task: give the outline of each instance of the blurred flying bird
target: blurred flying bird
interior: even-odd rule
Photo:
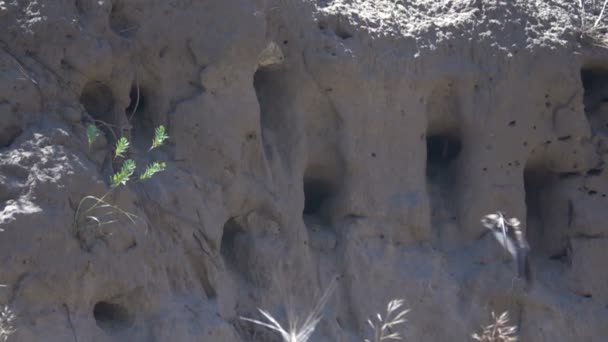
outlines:
[[[528,257],[530,247],[526,240],[523,232],[520,226],[521,224],[517,218],[506,219],[502,212],[496,212],[498,213],[487,215],[482,218],[481,223],[492,232],[495,238],[517,263],[518,267],[518,276],[529,281],[530,279],[530,273]]]

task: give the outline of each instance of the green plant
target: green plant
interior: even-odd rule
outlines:
[[[137,216],[124,210],[106,200],[110,194],[121,186],[126,186],[129,181],[131,181],[136,169],[136,162],[132,159],[128,159],[123,162],[119,171],[112,175],[111,179],[110,188],[105,194],[100,197],[90,195],[82,198],[77,207],[74,219],[74,225],[77,230],[92,221],[97,227],[117,222],[116,215],[125,217],[134,223]],[[145,170],[139,175],[138,180],[143,181],[149,179],[157,173],[165,170],[166,166],[164,162],[155,161],[147,166]],[[114,159],[124,158],[130,146],[129,140],[125,137],[122,137],[117,140],[114,150]],[[150,150],[160,147],[169,137],[166,135],[164,126],[160,125],[155,131]],[[87,140],[90,147],[99,135],[99,129],[94,125],[87,126]]]
[[[580,37],[585,41],[587,41],[594,45],[603,47],[608,48],[608,39],[606,36],[606,31],[608,27],[605,25],[601,25],[604,15],[608,0],[604,0],[600,12],[595,19],[592,24],[588,24],[586,18],[587,14],[586,9],[584,4],[584,0],[579,0],[581,27]],[[595,7],[595,0],[594,0],[592,6]]]
[[[159,147],[169,138],[167,134],[166,136],[165,129],[165,127],[161,125],[155,129],[155,134],[153,140],[152,145],[149,150]]]
[[[403,305],[404,301],[401,299],[395,299],[388,303],[385,317],[383,317],[378,313],[375,318],[368,319],[367,323],[370,325],[373,331],[373,338],[363,340],[366,342],[378,342],[386,340],[401,340],[402,338],[399,332],[394,332],[393,328],[408,321],[404,317],[409,311],[409,309],[402,310],[397,313],[397,312]]]
[[[16,317],[6,305],[0,311],[0,341],[5,342],[11,334],[15,332],[14,328],[13,323]]]
[[[491,313],[492,323],[482,328],[481,334],[475,333],[471,336],[474,340],[484,342],[514,342],[518,340],[517,335],[516,337],[517,326],[509,326],[509,317],[508,312],[504,311],[500,316],[496,316],[494,312]]]
[[[163,162],[153,162],[152,164],[148,165],[145,171],[140,175],[139,179],[142,180],[150,179],[153,175],[166,169],[166,164]]]
[[[100,134],[99,130],[96,125],[90,124],[92,125],[88,125],[86,131],[87,138],[89,149],[93,143],[99,135]]]
[[[268,328],[277,332],[280,334],[284,342],[307,342],[314,332],[317,325],[320,321],[322,317],[322,312],[335,288],[336,280],[334,279],[329,285],[314,307],[302,322],[295,315],[292,310],[288,310],[288,329],[283,328],[279,322],[270,314],[268,312],[258,308],[259,311],[269,323],[258,320],[244,317],[240,317],[240,319]]]
[[[121,157],[119,158],[124,158],[124,153],[126,153],[130,145],[129,141],[124,137],[121,137],[117,142],[115,148],[115,159]]]

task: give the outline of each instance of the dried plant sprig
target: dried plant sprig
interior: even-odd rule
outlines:
[[[475,333],[471,336],[474,340],[484,342],[513,342],[518,341],[518,337],[516,336],[517,330],[517,326],[509,326],[509,315],[507,311],[504,311],[501,315],[497,316],[494,312],[491,313],[492,319],[492,323],[482,328],[481,334]]]
[[[598,28],[599,24],[603,18],[605,9],[606,9],[606,5],[608,4],[608,0],[605,0],[602,6],[602,8],[593,26]]]
[[[367,323],[369,324],[373,331],[374,335],[373,339],[365,339],[364,342],[379,342],[385,340],[401,340],[403,336],[398,332],[392,330],[396,326],[407,322],[405,316],[409,311],[409,309],[405,309],[398,312],[404,303],[404,299],[395,299],[388,302],[385,318],[379,313],[373,318],[368,319]]]
[[[291,316],[288,320],[288,326],[287,330],[270,314],[268,312],[258,308],[258,310],[268,322],[265,322],[258,320],[245,317],[240,317],[240,319],[268,328],[277,332],[280,334],[284,342],[307,342],[315,330],[322,317],[322,312],[333,292],[336,286],[336,279],[334,278],[305,319],[301,323],[299,317]]]
[[[608,28],[606,25],[601,25],[608,2],[608,0],[604,0],[601,10],[593,22],[593,24],[588,24],[585,18],[587,14],[584,4],[584,0],[579,0],[581,26],[580,31],[580,38],[596,46],[608,48],[608,38],[606,34],[606,31]]]
[[[117,219],[107,219],[117,214],[122,215],[130,220],[134,225],[135,223],[136,215],[126,211],[117,206],[112,204],[105,200],[110,191],[100,198],[93,196],[85,196],[80,202],[75,215],[75,224],[77,228],[80,225],[83,218],[94,223],[98,227],[117,222]],[[88,208],[83,210],[82,207],[86,202],[93,202]],[[104,213],[93,215],[94,211],[101,211]]]
[[[6,342],[9,336],[16,331],[14,328],[13,324],[16,317],[8,307],[4,306],[0,311],[0,342]]]

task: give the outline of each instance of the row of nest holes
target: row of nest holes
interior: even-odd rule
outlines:
[[[454,170],[451,166],[458,158],[462,149],[462,143],[458,136],[453,134],[435,134],[427,136],[426,140],[427,156],[427,181],[436,182],[443,186],[448,186],[455,179]],[[335,184],[330,180],[313,177],[305,177],[303,184],[305,198],[302,216],[311,216],[327,220],[326,205],[334,195],[336,190]],[[542,220],[542,194],[550,186],[555,177],[549,172],[541,168],[525,168],[524,175],[525,200],[528,213],[528,220]],[[114,101],[111,89],[99,82],[93,82],[84,87],[81,97],[81,101],[87,111],[96,119],[114,122],[112,117]],[[132,326],[134,317],[123,305],[101,301],[94,306],[93,314],[97,324],[100,328],[109,333],[114,333],[122,331]],[[238,264],[238,240],[246,231],[232,218],[225,222],[220,251],[224,258],[231,264]],[[583,70],[581,76],[585,91],[585,98],[586,102],[599,100],[591,98],[599,91],[606,89],[604,93],[600,94],[599,101],[608,103],[608,71]],[[146,96],[136,87],[132,87],[130,94],[130,104],[125,110],[126,114],[134,113],[140,115],[145,112],[146,102]],[[534,230],[528,230],[528,238],[533,248],[542,244],[543,234],[542,225]],[[587,109],[597,105],[597,103],[585,103]],[[560,254],[550,257],[555,258],[564,256]]]
[[[525,201],[527,212],[526,233],[533,252],[555,259],[555,254],[546,254],[545,241],[550,231],[545,231],[546,228],[543,223],[546,210],[542,207],[546,204],[544,196],[554,186],[558,176],[541,165],[527,165],[524,171],[524,183]],[[432,135],[427,138],[427,182],[435,184],[441,188],[441,193],[448,197],[456,192],[455,185],[458,177],[457,170],[453,167],[459,156],[462,148],[462,142],[454,135]],[[458,200],[452,197],[447,200]]]
[[[426,138],[427,150],[427,182],[433,183],[443,188],[442,194],[453,190],[457,179],[456,170],[454,166],[462,150],[461,140],[456,135],[431,135]],[[543,217],[543,194],[552,186],[556,176],[546,169],[539,167],[529,166],[524,171],[524,187],[528,221],[540,222],[540,226],[535,223],[528,232],[528,238],[534,250],[537,246],[542,252],[543,234],[551,234],[551,232],[544,232],[542,227]],[[323,222],[328,223],[327,204],[335,194],[336,188],[335,184],[330,180],[314,178],[304,178],[304,190],[305,202],[303,212],[304,217],[314,217]]]
[[[462,143],[457,135],[449,134],[437,134],[426,136],[427,154],[427,181],[442,184],[445,180],[449,185],[454,177],[452,165],[458,158],[462,149]],[[336,188],[334,183],[330,180],[313,177],[305,177],[303,184],[305,200],[302,216],[311,216],[327,220],[326,205],[334,195]],[[84,87],[80,100],[86,110],[96,119],[111,122],[116,122],[113,117],[114,99],[110,88],[99,82],[91,82]],[[554,176],[545,170],[538,168],[526,168],[524,172],[524,183],[526,198],[526,203],[529,219],[542,219],[542,193],[550,186]],[[100,328],[109,333],[116,333],[133,326],[134,317],[123,305],[102,301],[94,306],[93,314],[97,324]],[[221,252],[224,258],[231,263],[237,263],[237,240],[246,231],[232,218],[225,223],[221,244]],[[608,102],[608,71],[583,70],[581,76],[585,90],[585,100],[593,96],[599,90],[607,89],[599,101]],[[140,115],[145,112],[146,102],[146,97],[138,87],[132,87],[130,94],[130,105],[124,110],[128,114],[133,113]],[[542,243],[542,231],[528,231],[528,237],[533,247]],[[598,104],[586,104],[586,109]]]
[[[461,141],[457,134],[432,134],[426,137],[427,157],[427,165],[426,169],[427,181],[438,184],[443,187],[450,187],[454,182],[456,176],[452,165],[459,157],[462,147]],[[103,83],[98,81],[92,81],[85,85],[80,96],[80,101],[89,114],[94,118],[115,126],[119,125],[120,121],[114,112],[115,102],[111,89]],[[326,204],[334,195],[336,188],[333,180],[305,177],[304,182],[305,205],[303,211],[303,215],[327,219]],[[133,116],[134,126],[138,126],[149,135],[153,135],[153,126],[151,118],[146,118],[148,99],[145,89],[133,84],[129,94],[130,102],[121,115]],[[582,70],[581,77],[585,90],[586,103],[593,100],[593,96],[598,97],[597,93],[600,92],[599,101],[608,102],[608,72],[604,70]],[[524,177],[528,211],[530,216],[540,216],[541,214],[537,212],[538,192],[545,188],[546,184],[539,184],[547,177],[536,177],[539,171],[526,169]],[[586,104],[586,110],[596,104]]]

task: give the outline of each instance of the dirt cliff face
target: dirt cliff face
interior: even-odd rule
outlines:
[[[523,341],[604,341],[608,333],[608,225],[608,177],[603,164],[608,152],[608,51],[583,39],[577,1],[395,0],[272,1],[214,0],[5,0],[0,3],[0,249],[0,301],[17,314],[13,341],[271,341],[273,335],[237,318],[241,316],[258,317],[255,308],[262,307],[282,318],[283,292],[289,292],[294,310],[301,312],[335,274],[340,280],[313,341],[359,341],[367,334],[365,320],[393,298],[403,298],[410,311],[405,339],[432,341],[466,340],[492,312],[509,311]],[[118,165],[110,153],[119,135],[131,139],[131,157],[141,166],[154,159],[167,162],[167,170],[144,182],[135,182],[112,193],[109,201],[138,216],[134,223],[125,219],[101,227],[74,224],[75,210],[84,195],[103,196]],[[531,281],[518,280],[515,265],[478,220],[497,209],[521,219],[530,245]],[[165,146],[148,153],[149,142],[159,124],[167,127],[170,140]],[[86,126],[95,123],[103,133],[91,147],[87,144]]]

